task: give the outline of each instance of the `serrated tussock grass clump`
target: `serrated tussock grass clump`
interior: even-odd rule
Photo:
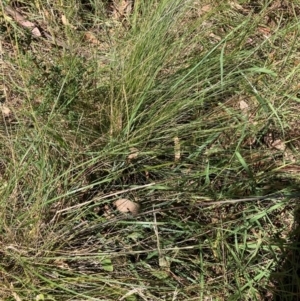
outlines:
[[[50,4],[42,0],[32,3],[2,3],[1,40],[2,116],[0,138],[0,210],[0,297],[7,300],[262,300],[269,296],[294,296],[297,287],[286,274],[288,262],[282,256],[297,239],[297,231],[290,233],[293,221],[294,200],[287,196],[297,191],[298,141],[297,123],[298,109],[298,66],[295,62],[298,43],[297,19],[298,5],[296,0],[279,9],[260,1],[238,4],[231,1],[196,3],[192,1],[73,1],[67,4],[57,0]],[[137,204],[136,212],[120,213],[115,203],[121,199]],[[36,25],[42,37],[32,35],[32,27]],[[261,202],[252,198],[273,194]],[[218,202],[208,206],[202,204],[209,201]],[[250,196],[252,200],[245,203],[244,198]],[[286,264],[277,266],[281,258]]]

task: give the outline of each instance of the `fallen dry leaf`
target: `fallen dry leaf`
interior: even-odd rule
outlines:
[[[134,216],[135,216],[139,213],[140,207],[140,205],[134,202],[124,198],[122,199],[120,199],[114,202],[115,207],[116,205],[117,210],[121,212],[122,213],[130,213]]]
[[[213,33],[210,33],[209,36],[210,37],[216,40],[216,41],[220,41],[223,39],[221,37]]]
[[[289,161],[293,163],[296,163],[297,161],[294,155],[291,150],[287,149],[286,149],[284,153],[284,158]]]
[[[34,23],[33,23],[29,21],[23,20],[19,20],[19,24],[27,28],[33,28],[35,26]]]
[[[264,136],[264,141],[268,147],[281,151],[284,151],[286,149],[286,145],[285,144],[282,140],[278,139],[274,139],[272,133],[269,133]]]
[[[199,16],[203,15],[203,14],[207,13],[212,10],[212,6],[209,4],[205,5],[204,6],[200,8],[199,12]]]
[[[100,42],[95,36],[92,32],[88,31],[84,34],[85,39],[93,44],[98,45],[100,44]]]
[[[1,107],[1,111],[4,117],[9,117],[11,113],[11,110],[6,106],[2,105]]]
[[[108,219],[112,218],[113,216],[114,218],[114,214],[111,208],[107,205],[105,205],[103,209],[104,209],[104,211],[103,216],[107,218]],[[99,208],[94,208],[96,209],[95,212],[95,213],[99,212]]]
[[[119,20],[120,20],[129,15],[132,11],[132,0],[114,0],[113,3],[113,12],[112,14],[114,19]]]
[[[16,22],[25,27],[33,27],[35,26],[34,23],[31,22],[26,20],[22,15],[11,7],[12,6],[7,5],[5,8],[5,12],[11,16]]]
[[[267,27],[258,27],[257,31],[265,36],[266,38],[270,37],[271,33],[271,29]]]
[[[245,112],[249,110],[249,105],[243,100],[242,99],[239,103],[240,108],[242,112]]]
[[[234,1],[230,1],[229,4],[233,9],[235,9],[243,11],[244,9],[242,6]]]
[[[61,17],[61,18],[63,25],[64,25],[67,26],[65,25],[70,25],[70,24],[65,15],[63,13]]]
[[[63,15],[62,13],[61,18],[63,25],[71,27],[72,29],[76,29],[76,27],[72,25],[64,14]]]
[[[283,142],[279,139],[277,139],[271,143],[270,146],[276,149],[277,150],[284,151],[286,147],[284,142]]]
[[[41,37],[41,33],[34,23],[29,21],[18,12],[11,7],[12,6],[7,5],[5,8],[5,12],[11,16],[18,24],[26,28],[32,29],[31,30],[32,34],[37,37]]]
[[[130,153],[127,158],[129,161],[133,159],[136,159],[138,157],[139,153],[138,149],[133,147],[131,148],[130,149]]]

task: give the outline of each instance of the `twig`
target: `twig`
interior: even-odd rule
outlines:
[[[189,207],[206,207],[214,205],[234,204],[252,201],[263,201],[269,199],[275,199],[287,197],[291,198],[296,197],[300,197],[300,192],[296,192],[294,193],[287,194],[283,193],[278,193],[270,194],[263,196],[245,198],[235,199],[226,200],[214,201],[204,201],[198,202],[191,204],[191,206],[187,205],[171,208],[162,209],[162,208],[155,209],[155,212],[164,212],[172,210],[183,209],[185,209]],[[139,215],[145,215],[151,213],[153,214],[154,210],[152,208],[152,210],[140,213]]]
[[[134,187],[127,189],[119,191],[106,195],[100,197],[96,197],[90,200],[83,203],[77,204],[73,206],[59,210],[55,213],[58,214],[67,211],[80,208],[91,203],[105,199],[118,195],[132,191],[148,187],[155,185],[155,183],[149,183],[151,184],[141,185],[143,186]]]

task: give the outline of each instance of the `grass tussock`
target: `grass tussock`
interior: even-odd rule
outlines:
[[[147,1],[38,1],[30,3],[23,1],[3,1],[0,12],[1,119],[0,125],[0,297],[4,300],[260,300],[298,300],[298,224],[297,211],[299,156],[299,67],[297,55],[299,36],[298,20],[300,7],[299,1],[209,1],[203,2],[171,0]],[[120,212],[120,199],[132,206],[128,213]]]

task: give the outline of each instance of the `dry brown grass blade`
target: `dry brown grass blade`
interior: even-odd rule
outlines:
[[[180,160],[181,156],[181,152],[180,141],[179,137],[174,137],[174,161],[176,162]]]

